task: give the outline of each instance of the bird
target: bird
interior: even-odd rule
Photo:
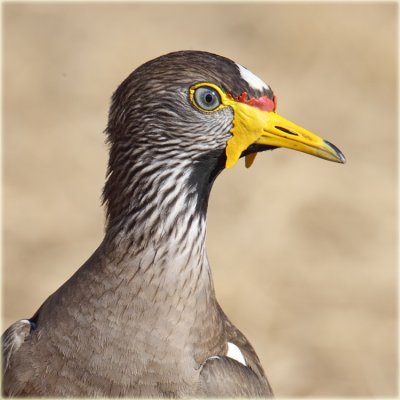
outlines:
[[[92,255],[65,283],[49,296],[31,318],[19,320],[10,326],[2,335],[3,395],[7,397],[33,396],[68,397],[274,397],[273,391],[255,350],[241,331],[232,324],[217,301],[205,243],[208,200],[214,181],[223,170],[232,168],[242,157],[249,168],[258,153],[279,148],[291,149],[343,164],[346,158],[336,146],[276,113],[277,100],[271,87],[247,68],[225,57],[204,51],[188,50],[168,53],[145,63],[132,72],[118,87],[112,96],[106,133],[109,158],[103,195],[106,217],[104,238]]]

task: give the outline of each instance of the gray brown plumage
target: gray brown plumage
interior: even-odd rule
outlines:
[[[207,203],[212,184],[228,161],[227,145],[239,123],[234,101],[246,111],[256,107],[259,113],[275,114],[272,90],[233,61],[205,52],[188,51],[171,53],[142,65],[121,84],[113,96],[107,130],[110,152],[107,181],[104,190],[104,200],[107,210],[107,220],[104,240],[84,265],[65,283],[47,299],[31,319],[16,322],[3,334],[3,393],[7,396],[67,396],[226,397],[271,396],[272,392],[255,351],[242,333],[232,325],[219,306],[215,296],[205,245]],[[299,150],[339,162],[345,161],[339,150],[324,141],[316,151],[314,146]],[[276,141],[271,143],[262,136],[241,151],[241,156],[277,147]],[[275,126],[288,141],[302,134],[290,128]],[[233,358],[227,350],[233,343],[239,350],[245,362]],[[212,109],[201,109],[209,101],[218,101],[219,107]],[[201,92],[197,86],[204,83],[206,93],[199,101],[196,96]]]

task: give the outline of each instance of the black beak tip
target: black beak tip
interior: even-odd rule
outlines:
[[[337,162],[344,164],[346,163],[346,159],[344,155],[340,150],[340,149],[333,144],[326,140],[324,140],[326,144],[328,144],[335,152],[338,158]]]

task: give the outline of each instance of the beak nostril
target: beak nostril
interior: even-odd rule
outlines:
[[[275,128],[283,132],[296,136],[298,136],[298,134],[291,131],[283,127],[277,126],[275,126]]]

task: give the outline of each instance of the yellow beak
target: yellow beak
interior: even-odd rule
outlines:
[[[309,131],[299,126],[274,112],[269,112],[268,118],[262,136],[255,142],[258,144],[270,145],[278,147],[284,147],[306,153],[328,160],[341,163],[345,163],[345,158],[341,151],[335,146]]]
[[[278,147],[284,147],[313,155],[328,160],[340,163],[345,163],[345,158],[341,151],[335,146],[322,138],[290,121],[273,111],[268,112],[230,98],[225,98],[223,102],[227,105],[231,106],[234,112],[233,128],[231,130],[232,138],[228,140],[226,151],[227,158],[226,167],[231,168],[240,157],[243,151],[253,144],[268,145]],[[255,157],[255,153],[246,156],[246,166],[249,167],[252,163]]]

